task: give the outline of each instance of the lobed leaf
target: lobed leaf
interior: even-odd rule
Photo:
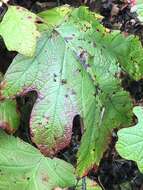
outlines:
[[[142,152],[143,146],[143,108],[139,106],[135,107],[134,107],[133,111],[137,117],[138,118],[138,122],[135,126],[119,130],[118,133],[118,140],[116,144],[116,148],[119,153],[123,158],[137,162],[137,164],[139,168],[140,171],[143,172],[143,156]]]
[[[18,6],[9,6],[7,11],[4,16],[2,21],[0,24],[0,34],[3,38],[8,50],[16,51],[20,53],[21,54],[28,56],[32,56],[35,52],[37,37],[41,34],[37,31],[36,22],[38,18],[35,14],[22,7]]]
[[[52,159],[44,157],[39,151],[29,144],[26,143],[18,138],[11,136],[6,135],[4,132],[0,131],[0,176],[1,180],[0,181],[0,188],[4,190],[10,189],[11,190],[20,190],[18,189],[25,190],[51,190],[57,187],[61,187],[61,188],[74,186],[76,182],[76,179],[74,175],[74,168],[69,164],[64,161],[57,158]]]
[[[8,70],[1,85],[1,97],[13,97],[18,95],[22,95],[30,91],[35,90],[38,96],[32,111],[30,121],[30,128],[32,140],[45,155],[52,155],[64,148],[70,143],[73,119],[77,114],[80,115],[84,126],[84,133],[81,141],[81,145],[78,153],[77,172],[79,176],[85,175],[94,165],[98,166],[100,161],[110,142],[111,135],[114,128],[125,127],[130,126],[132,122],[132,102],[129,95],[122,87],[122,82],[121,73],[127,71],[130,63],[129,75],[137,79],[142,77],[142,69],[137,69],[142,67],[142,59],[135,56],[131,59],[132,55],[133,43],[141,55],[142,49],[137,38],[131,37],[126,38],[122,35],[118,33],[110,33],[99,23],[94,14],[90,12],[83,6],[78,9],[73,9],[67,17],[63,15],[63,21],[58,24],[53,23],[54,30],[49,29],[47,24],[47,31],[42,34],[38,42],[35,55],[31,58],[27,58],[21,55],[16,56]],[[128,53],[125,60],[125,52]],[[135,61],[136,65],[134,66]]]

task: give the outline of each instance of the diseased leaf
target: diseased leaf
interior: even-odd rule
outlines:
[[[140,171],[143,172],[143,156],[142,152],[143,146],[143,108],[139,106],[138,107],[134,107],[133,111],[137,117],[138,118],[138,122],[135,126],[127,128],[122,129],[118,131],[118,140],[116,144],[116,148],[119,153],[123,158],[137,162],[137,164],[139,168]]]
[[[81,7],[82,8],[76,9],[72,12],[72,16],[68,21],[61,24],[62,25],[55,29],[59,32],[75,55],[80,62],[83,67],[91,77],[96,89],[95,96],[96,94],[96,107],[92,109],[88,114],[91,122],[84,123],[85,129],[86,130],[83,136],[78,154],[77,172],[79,176],[85,175],[88,171],[94,164],[98,165],[102,157],[104,152],[108,146],[110,139],[111,133],[113,128],[117,128],[121,126],[127,126],[131,123],[131,119],[132,113],[131,114],[132,105],[129,94],[122,89],[121,84],[120,74],[122,71],[119,65],[119,60],[117,52],[114,52],[113,46],[115,45],[115,38],[123,38],[124,42],[126,40],[122,35],[118,33],[112,34],[108,34],[103,26],[102,27],[99,23],[97,19],[96,21],[94,15],[89,12],[87,8]],[[129,50],[128,43],[132,43],[129,38],[129,42],[124,44],[124,46],[120,48],[120,55],[124,54],[124,49]],[[86,118],[82,117],[84,122],[86,122]],[[91,111],[94,109],[96,111]]]
[[[64,20],[60,25],[55,26],[54,30],[43,33],[37,44],[37,49],[33,58],[26,58],[20,55],[16,57],[10,66],[1,85],[1,97],[13,97],[17,95],[22,95],[30,91],[35,90],[38,96],[32,111],[30,121],[30,128],[32,141],[37,145],[41,152],[47,155],[52,155],[67,146],[70,142],[72,131],[72,126],[74,115],[80,115],[84,126],[84,133],[81,141],[81,145],[78,153],[77,172],[79,176],[85,175],[94,165],[98,166],[103,154],[107,148],[110,141],[112,129],[131,125],[132,119],[132,103],[129,94],[122,88],[120,75],[122,71],[120,64],[121,62],[118,56],[118,52],[113,50],[116,35],[108,33],[95,17],[95,15],[89,12],[87,8],[82,7],[72,11],[69,17]],[[130,48],[125,44],[120,49],[121,54],[124,55],[124,50]],[[121,34],[115,34],[118,36]]]
[[[4,129],[6,132],[10,133],[14,133],[17,129],[18,128],[20,123],[20,119],[19,114],[16,108],[16,102],[13,100],[3,100],[5,101],[0,101],[0,128]]]
[[[6,75],[4,80],[5,88],[1,91],[2,95],[6,97],[11,96],[22,94],[32,90],[36,90],[38,94],[38,98],[33,108],[30,121],[31,135],[33,141],[40,149],[44,154],[54,154],[69,144],[71,138],[72,130],[72,124],[74,116],[80,112],[84,113],[81,115],[85,115],[87,122],[94,123],[94,116],[91,121],[90,114],[88,117],[87,113],[94,115],[94,112],[96,104],[96,100],[94,95],[95,91],[95,88],[87,73],[83,70],[82,65],[79,64],[76,59],[73,55],[71,51],[67,46],[63,39],[57,33],[53,33],[52,37],[49,37],[48,34],[43,35],[38,44],[37,52],[33,58],[26,58],[20,55],[17,56],[9,68]],[[90,109],[93,109],[93,112],[90,112]]]
[[[40,34],[37,30],[36,26],[36,22],[37,16],[24,8],[19,6],[10,6],[9,5],[8,10],[5,14],[1,23],[0,24],[0,34],[3,38],[8,50],[16,51],[20,53],[21,54],[28,56],[32,56],[33,55],[35,51],[37,38]]]
[[[10,189],[11,190],[20,190],[18,189],[25,190],[52,190],[57,187],[62,187],[60,188],[75,186],[76,180],[74,174],[74,168],[69,164],[64,161],[57,158],[52,159],[44,157],[40,152],[29,144],[24,142],[18,138],[11,136],[6,135],[4,132],[0,131],[0,185],[0,189],[6,190]]]
[[[16,101],[14,100],[1,100],[0,103],[0,128],[4,129],[6,132],[10,133],[14,133],[17,129],[19,126],[20,122],[20,118],[19,113],[17,109]],[[0,74],[0,81],[1,81],[3,77],[1,73]]]

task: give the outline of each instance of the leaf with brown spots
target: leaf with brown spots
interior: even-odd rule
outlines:
[[[44,155],[52,155],[69,145],[71,139],[72,131],[73,119],[76,115],[80,115],[83,121],[84,129],[84,133],[81,141],[81,145],[78,152],[77,171],[79,176],[86,175],[90,169],[94,166],[98,167],[100,161],[110,142],[112,131],[113,129],[130,125],[132,120],[132,103],[129,95],[122,87],[119,75],[122,71],[115,53],[108,50],[115,37],[110,34],[106,33],[105,29],[85,7],[73,10],[69,17],[59,25],[55,26],[54,30],[43,33],[37,44],[37,48],[34,57],[29,58],[19,55],[13,61],[5,75],[1,88],[1,97],[13,97],[17,95],[22,95],[32,90],[36,91],[38,95],[31,114],[30,125],[31,138]],[[124,51],[121,47],[121,53]]]

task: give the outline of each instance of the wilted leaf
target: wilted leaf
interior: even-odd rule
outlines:
[[[118,131],[118,138],[119,138],[116,145],[116,148],[119,153],[123,158],[137,162],[137,164],[141,172],[143,172],[143,152],[142,154],[143,146],[143,108],[138,106],[139,107],[134,107],[133,111],[137,117],[138,118],[138,122],[135,126],[127,128],[122,129]]]
[[[8,50],[16,51],[22,54],[27,56],[31,56],[34,54],[36,46],[37,37],[40,35],[36,27],[36,22],[37,16],[24,8],[19,6],[10,6],[9,5],[8,10],[5,14],[1,23],[0,24],[0,34],[3,38]]]
[[[52,159],[44,157],[39,151],[30,145],[15,137],[6,135],[4,132],[0,131],[0,189],[5,190],[20,190],[18,189],[25,190],[52,190],[56,187],[61,187],[61,188],[73,186],[75,185],[76,181],[74,174],[74,168],[69,164],[62,160],[56,158]]]

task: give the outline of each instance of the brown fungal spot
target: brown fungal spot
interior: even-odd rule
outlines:
[[[32,16],[29,16],[26,18],[31,19],[32,19]]]
[[[8,134],[11,134],[15,132],[15,129],[10,127],[9,123],[7,122],[0,122],[0,128],[4,129]]]
[[[47,175],[43,175],[42,178],[43,183],[44,182],[48,182],[48,176]]]
[[[72,88],[71,93],[72,95],[76,95],[76,93]]]
[[[66,79],[62,79],[61,81],[62,85],[67,84],[67,80]]]
[[[35,23],[40,24],[42,24],[43,23],[42,18],[41,20],[38,16],[37,18],[36,16]]]

